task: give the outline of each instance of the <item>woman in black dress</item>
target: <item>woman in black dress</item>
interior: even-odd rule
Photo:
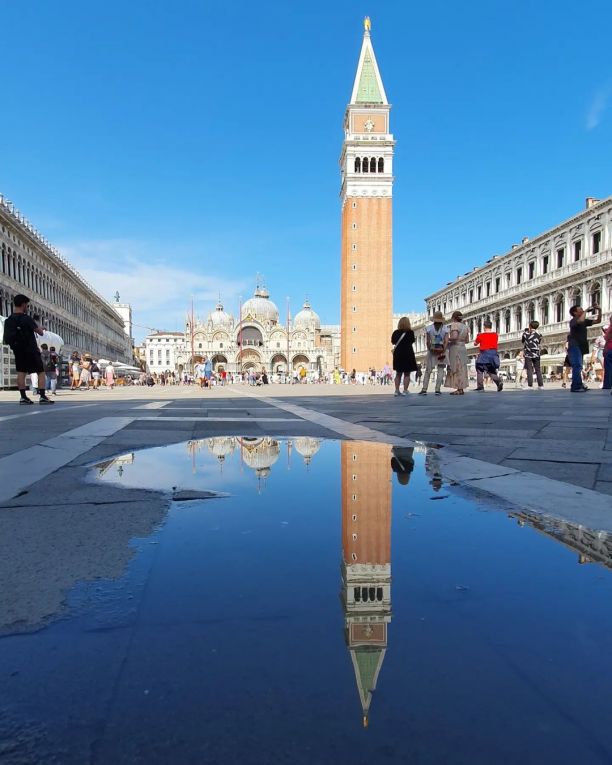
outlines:
[[[417,370],[417,366],[413,346],[415,339],[415,335],[411,328],[409,317],[403,317],[399,320],[397,328],[393,333],[391,337],[391,342],[393,346],[393,368],[395,371],[395,396],[404,396],[408,391],[410,380],[410,373]],[[404,390],[400,392],[400,385],[403,376],[404,380],[403,385]]]

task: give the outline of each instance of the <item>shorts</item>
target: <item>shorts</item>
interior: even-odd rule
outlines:
[[[15,364],[17,372],[24,373],[40,373],[44,372],[44,367],[41,355],[39,351],[14,351],[15,359]]]

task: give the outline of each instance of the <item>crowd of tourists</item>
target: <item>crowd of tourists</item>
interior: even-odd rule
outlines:
[[[505,383],[500,373],[499,338],[490,320],[484,320],[482,329],[472,341],[468,325],[464,322],[461,311],[454,311],[448,322],[439,310],[432,315],[432,323],[425,328],[426,358],[422,385],[419,395],[427,395],[431,377],[435,375],[435,395],[442,395],[442,386],[453,389],[449,395],[463,395],[469,384],[469,350],[477,350],[475,362],[477,392],[485,390],[485,383],[490,380],[501,393]],[[601,309],[596,305],[586,310],[577,305],[571,307],[564,368],[571,371],[571,392],[584,392],[588,390],[586,382],[593,374],[603,389],[612,390],[612,315],[591,349],[588,339],[588,328],[602,321]],[[395,372],[395,396],[405,396],[412,376],[421,373],[414,354],[415,336],[408,317],[402,317],[391,337],[393,348],[393,368]],[[544,390],[544,382],[541,366],[541,338],[538,321],[531,321],[522,334],[522,351],[516,356],[517,384],[523,386],[523,374],[529,389]]]

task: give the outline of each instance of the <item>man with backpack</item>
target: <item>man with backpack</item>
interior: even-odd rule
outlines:
[[[55,403],[46,396],[46,379],[43,361],[35,338],[36,334],[42,335],[44,331],[27,313],[30,300],[25,295],[19,294],[13,298],[14,312],[4,321],[4,332],[3,343],[9,346],[14,354],[20,400],[20,405],[32,405],[34,402],[26,396],[26,375],[32,373],[37,374],[39,401],[40,405],[47,405]]]

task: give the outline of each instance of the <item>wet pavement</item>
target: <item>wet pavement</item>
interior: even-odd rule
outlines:
[[[88,479],[97,499],[89,505],[53,507],[35,517],[43,532],[36,545],[29,540],[29,506],[0,508],[0,559],[12,563],[3,573],[5,588],[18,590],[20,597],[0,599],[0,762],[12,764],[233,763],[334,763],[612,763],[609,681],[612,669],[612,535],[560,520],[544,519],[475,495],[443,480],[438,449],[305,437],[286,438],[254,434],[195,438],[149,449],[120,451],[89,467]]]

